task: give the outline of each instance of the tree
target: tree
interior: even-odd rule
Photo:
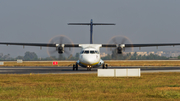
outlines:
[[[109,54],[106,56],[101,58],[104,60],[111,60],[111,55]]]
[[[79,58],[79,53],[76,53],[75,57],[78,58]]]
[[[38,57],[35,52],[30,52],[28,51],[25,53],[24,60],[38,60]]]
[[[112,49],[112,52],[111,59],[116,60],[117,58],[117,53],[115,48],[113,51]]]
[[[22,59],[22,61],[24,57],[22,56],[17,56],[16,59]]]
[[[63,54],[59,54],[58,60],[65,60],[65,58]]]
[[[176,58],[180,59],[180,55]]]

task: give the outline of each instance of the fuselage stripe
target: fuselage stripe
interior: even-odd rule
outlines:
[[[98,64],[100,62],[98,62],[91,64],[85,64],[87,63],[79,62],[82,64],[86,66],[88,65],[93,66]]]

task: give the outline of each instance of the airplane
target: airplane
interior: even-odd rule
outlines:
[[[79,65],[80,66],[86,68],[90,71],[93,68],[97,68],[102,66],[103,69],[107,69],[108,67],[108,65],[101,59],[100,54],[100,49],[101,47],[110,48],[115,48],[117,53],[118,54],[122,54],[125,48],[138,47],[146,47],[157,46],[155,47],[162,46],[171,46],[180,45],[180,43],[165,43],[147,44],[126,44],[122,42],[126,40],[124,39],[126,38],[122,39],[121,43],[117,43],[115,39],[113,39],[114,44],[94,44],[93,41],[93,26],[96,25],[116,25],[113,23],[93,23],[93,20],[91,19],[90,23],[68,23],[68,25],[89,25],[90,27],[90,44],[79,44],[67,43],[63,43],[63,36],[62,35],[58,44],[58,42],[46,43],[26,43],[8,42],[0,42],[0,44],[9,45],[22,45],[23,47],[26,46],[39,46],[40,48],[45,47],[51,47],[55,48],[55,52],[58,52],[59,54],[66,53],[65,48],[78,47],[79,47],[82,49],[79,56],[79,60],[73,65],[73,70],[78,70]]]

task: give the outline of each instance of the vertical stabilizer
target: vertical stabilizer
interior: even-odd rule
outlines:
[[[68,25],[90,25],[90,44],[93,44],[93,25],[116,25],[113,23],[93,23],[93,20],[91,19],[90,23],[68,23]]]
[[[93,20],[91,18],[90,27],[90,44],[93,44]]]

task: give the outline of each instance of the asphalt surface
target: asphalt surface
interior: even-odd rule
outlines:
[[[101,69],[101,67],[99,68],[92,68],[92,70],[91,71],[87,71],[87,68],[85,68],[79,67],[79,69],[77,72],[76,70],[74,71],[73,72],[72,67],[0,67],[0,74],[28,74],[32,73],[36,74],[40,73],[38,74],[70,74],[87,73],[97,73],[97,69]],[[110,67],[107,69],[114,69],[131,68],[141,68],[141,73],[145,73],[162,72],[180,72],[180,67],[141,67],[135,66],[137,67]]]

